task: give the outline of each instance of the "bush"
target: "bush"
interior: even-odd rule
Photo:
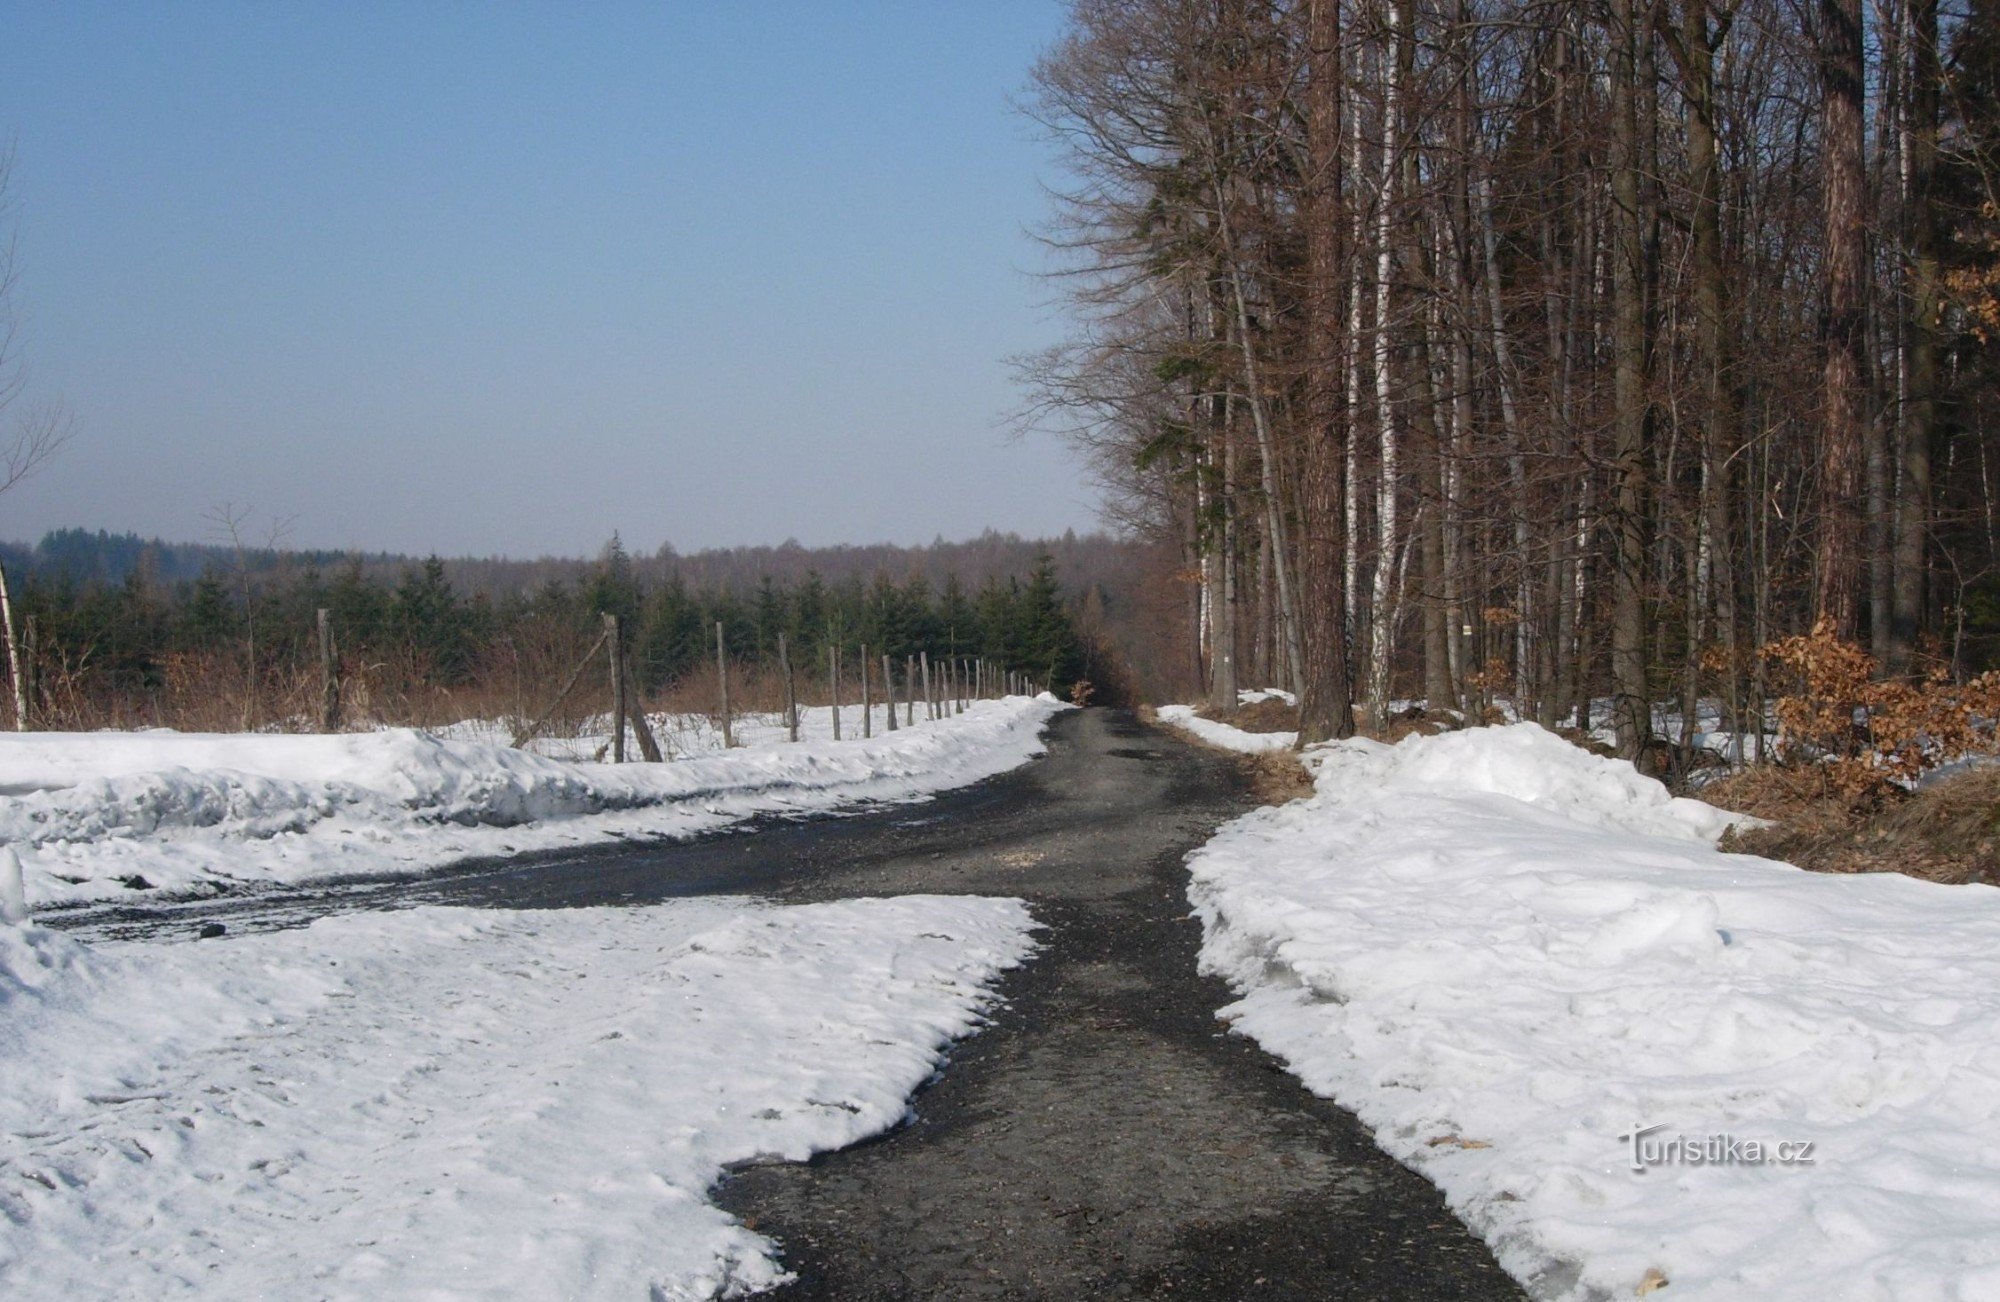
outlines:
[[[1963,684],[1953,684],[1940,673],[1919,681],[1877,680],[1874,659],[1854,644],[1839,640],[1823,621],[1812,633],[1771,644],[1762,652],[1793,677],[1795,690],[1776,701],[1779,760],[1788,764],[1814,764],[1837,793],[1851,799],[1864,799],[1884,785],[1910,783],[1925,772],[1962,755],[1994,748],[1996,717],[2000,717],[2000,672],[1988,673]]]

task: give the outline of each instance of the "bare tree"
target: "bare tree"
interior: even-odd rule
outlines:
[[[244,631],[244,697],[242,728],[246,731],[254,730],[260,722],[260,669],[258,658],[256,593],[252,580],[251,545],[246,539],[245,530],[253,515],[253,509],[225,502],[204,513],[203,518],[211,525],[213,537],[227,544],[233,556]],[[283,545],[297,517],[272,517],[260,550],[267,556],[274,556]]]
[[[18,276],[18,242],[11,201],[12,148],[0,154],[0,229],[5,229],[0,246],[0,419],[13,427],[0,446],[0,494],[4,494],[39,470],[72,437],[75,423],[61,399],[23,405],[27,377],[18,346],[19,326],[14,302]],[[28,729],[29,708],[11,595],[4,570],[0,567],[0,631],[4,631],[13,696],[16,730]]]

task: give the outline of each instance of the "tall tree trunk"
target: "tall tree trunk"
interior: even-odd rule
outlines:
[[[1309,13],[1307,231],[1308,248],[1305,479],[1301,629],[1304,666],[1298,731],[1300,745],[1353,735],[1352,686],[1347,651],[1347,603],[1350,597],[1344,558],[1349,523],[1343,501],[1344,454],[1353,430],[1342,424],[1338,372],[1343,344],[1340,319],[1343,264],[1341,242],[1342,71],[1339,44],[1339,0],[1311,0]]]
[[[1223,466],[1221,500],[1223,522],[1219,563],[1219,599],[1216,614],[1215,643],[1211,703],[1219,710],[1234,711],[1240,702],[1237,670],[1239,598],[1237,588],[1237,456],[1233,425],[1232,405],[1225,397],[1215,400],[1224,411],[1219,422]]]
[[[1698,584],[1704,591],[1690,621],[1691,678],[1705,607],[1712,605],[1724,668],[1723,685],[1732,733],[1738,709],[1737,618],[1728,472],[1738,444],[1738,415],[1729,369],[1727,277],[1722,231],[1722,192],[1714,54],[1728,36],[1735,14],[1733,7],[1718,16],[1713,0],[1686,0],[1677,37],[1669,26],[1670,47],[1680,68],[1687,112],[1687,144],[1690,179],[1691,280],[1696,322],[1696,360],[1702,417]]]
[[[1617,746],[1621,757],[1637,760],[1651,732],[1642,587],[1648,558],[1647,511],[1648,433],[1645,234],[1641,202],[1642,184],[1638,120],[1637,49],[1640,36],[1635,0],[1614,0],[1612,7],[1612,120],[1611,124],[1613,428],[1614,473],[1611,661]]]
[[[1819,54],[1822,89],[1825,316],[1823,445],[1821,459],[1822,504],[1815,611],[1837,636],[1851,639],[1856,632],[1861,524],[1858,499],[1863,458],[1866,260],[1864,240],[1865,154],[1863,14],[1861,0],[1820,0]]]
[[[1396,587],[1393,572],[1399,540],[1398,498],[1399,444],[1394,397],[1391,285],[1394,271],[1394,203],[1399,165],[1399,135],[1402,21],[1400,3],[1389,0],[1383,60],[1383,140],[1376,227],[1376,295],[1373,358],[1379,445],[1376,515],[1377,545],[1370,605],[1370,648],[1367,705],[1371,728],[1378,731],[1385,725],[1393,671]]]
[[[1908,397],[1898,429],[1901,471],[1896,502],[1891,633],[1887,668],[1896,673],[1908,673],[1926,602],[1926,557],[1931,495],[1931,451],[1940,376],[1940,273],[1937,218],[1934,211],[1942,69],[1939,49],[1938,0],[1907,0],[1911,65],[1908,99],[1908,238],[1910,259],[1908,309]]]

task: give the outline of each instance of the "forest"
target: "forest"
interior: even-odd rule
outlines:
[[[1047,547],[998,534],[983,540],[974,583],[948,568],[936,584],[924,572],[932,549],[783,549],[793,568],[729,553],[632,557],[615,535],[596,562],[414,559],[154,542],[64,529],[9,557],[12,626],[27,721],[37,728],[161,726],[221,730],[317,726],[321,692],[318,612],[327,611],[347,725],[452,723],[464,718],[533,717],[591,650],[607,613],[620,617],[636,687],[651,700],[707,710],[714,704],[718,624],[740,706],[775,709],[780,636],[806,697],[817,701],[830,691],[828,649],[838,649],[850,696],[863,647],[872,665],[919,655],[937,662],[974,656],[1067,697],[1084,680],[1099,694],[1124,691],[1121,662],[1108,654],[1100,590],[1067,594]],[[1076,559],[1117,545],[1070,538],[1065,549]],[[604,704],[586,691],[579,700],[586,714]],[[944,546],[946,563],[968,558]]]
[[[2000,663],[1993,330],[2000,327],[2000,5],[1990,0],[1607,0],[1585,5],[1493,0],[1078,0],[1067,33],[1036,68],[1029,107],[1062,154],[1065,178],[1046,232],[1074,327],[1065,343],[1023,362],[1036,396],[1029,422],[1062,430],[1086,450],[1121,522],[1178,556],[1184,682],[1226,708],[1242,686],[1276,683],[1298,692],[1305,740],[1380,726],[1400,696],[1473,708],[1502,695],[1541,723],[1614,728],[1623,755],[1652,745],[1655,706],[1677,701],[1685,741],[1700,698],[1720,701],[1727,730],[1756,736],[1782,666],[1766,651],[1803,633],[1854,646],[1882,679],[1960,682]]]

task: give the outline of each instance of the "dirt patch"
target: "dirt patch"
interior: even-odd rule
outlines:
[[[1710,803],[1773,821],[1770,827],[1730,832],[1722,841],[1722,849],[1780,859],[1816,871],[1846,873],[1895,872],[1947,884],[1982,883],[2000,885],[2000,768],[1981,768],[1933,782],[1912,794],[1891,787],[1858,800],[1841,796],[1815,767],[1762,765],[1705,786],[1699,795]]]
[[[1296,752],[1287,750],[1248,754],[1216,745],[1184,729],[1162,721],[1151,707],[1142,707],[1138,716],[1147,725],[1171,734],[1177,740],[1205,751],[1226,756],[1242,770],[1252,795],[1261,804],[1275,806],[1312,795],[1314,790],[1312,776]],[[1270,703],[1282,706],[1282,702],[1260,702],[1259,706]],[[1204,710],[1201,717],[1212,717]]]
[[[1411,736],[1433,736],[1463,727],[1458,715],[1429,711],[1421,705],[1412,705],[1389,716],[1387,726],[1376,735],[1378,739],[1391,744],[1397,743]]]
[[[1246,732],[1261,733],[1296,732],[1298,727],[1298,713],[1296,708],[1279,698],[1268,698],[1232,711],[1215,709],[1207,706],[1201,707],[1196,711],[1200,717],[1232,726]]]
[[[1314,790],[1312,777],[1296,753],[1287,751],[1238,756],[1248,776],[1252,794],[1264,805],[1280,805],[1312,795]]]

